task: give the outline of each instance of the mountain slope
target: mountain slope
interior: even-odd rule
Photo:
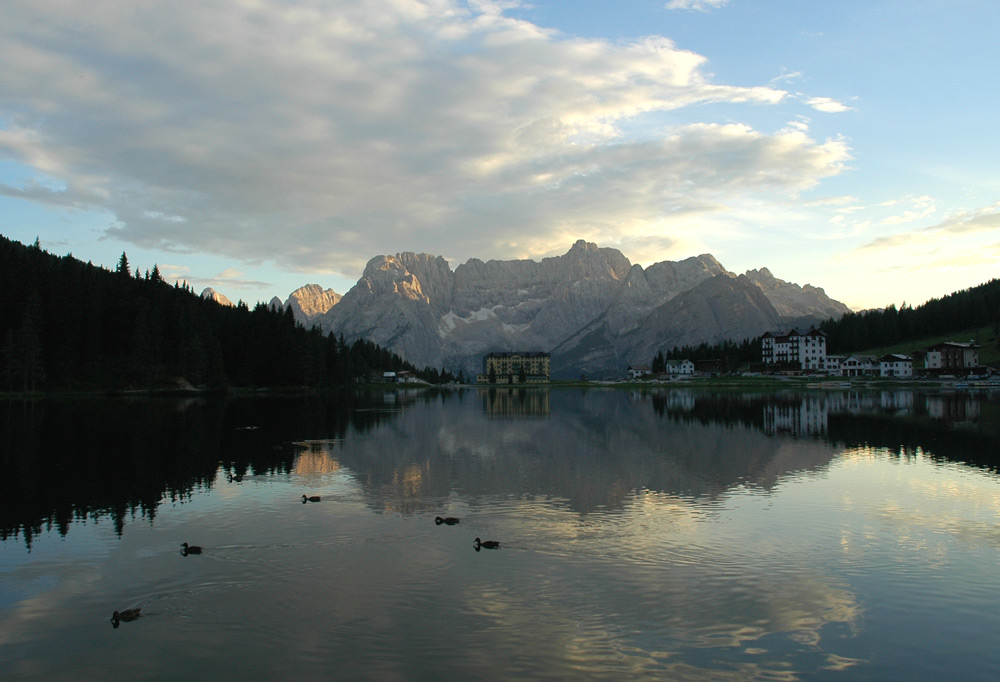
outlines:
[[[672,298],[627,329],[615,326],[613,319],[621,316],[620,312],[609,311],[566,340],[552,351],[553,378],[564,379],[578,377],[581,373],[598,378],[604,374],[619,375],[627,365],[649,364],[658,351],[684,345],[696,345],[702,342],[713,343],[725,340],[741,340],[778,327],[781,320],[774,307],[760,289],[744,275],[719,274]]]
[[[428,254],[404,253],[372,257],[358,283],[323,314],[313,319],[323,330],[346,338],[366,338],[417,364],[463,371],[470,376],[481,370],[482,355],[492,351],[545,351],[553,354],[552,370],[555,377],[620,373],[630,364],[647,364],[658,350],[675,344],[741,340],[781,326],[781,317],[767,294],[772,294],[789,314],[804,315],[843,305],[827,298],[820,288],[801,288],[776,279],[765,269],[738,276],[728,271],[708,253],[676,262],[661,262],[642,269],[616,250],[579,240],[564,255],[541,260],[482,261],[474,258],[452,270],[443,258]]]
[[[781,317],[811,317],[821,319],[836,318],[851,311],[847,306],[828,297],[823,289],[809,284],[801,286],[775,278],[767,268],[747,271],[746,276],[763,291]]]

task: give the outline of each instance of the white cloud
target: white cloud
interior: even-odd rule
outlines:
[[[666,4],[666,8],[672,10],[689,10],[706,11],[724,6],[731,0],[671,0]]]
[[[910,223],[926,218],[932,215],[936,212],[936,206],[932,197],[926,196],[910,197],[909,202],[913,207],[903,211],[903,213],[886,217],[881,222],[886,225],[894,225]],[[899,202],[893,202],[885,205],[894,205]]]
[[[871,252],[881,256],[887,249],[904,248],[921,251],[923,255],[939,255],[944,259],[948,253],[954,253],[956,258],[965,259],[972,264],[975,253],[967,248],[973,244],[980,244],[979,235],[984,232],[995,232],[1000,234],[1000,202],[975,210],[958,212],[933,225],[914,230],[881,236],[857,248],[854,253]],[[921,218],[935,213],[934,202],[931,197],[916,197],[911,201],[923,207]],[[893,219],[885,219],[881,223],[894,225],[910,222],[909,216],[917,211],[907,211]],[[966,241],[971,237],[976,238],[974,242]]]
[[[840,113],[853,110],[853,108],[831,98],[825,97],[812,97],[805,102],[816,110],[825,113]]]
[[[790,71],[786,69],[783,69],[781,74],[770,80],[771,85],[776,85],[783,82],[794,82],[801,79],[803,75],[801,72],[795,71]]]
[[[707,104],[770,105],[787,98],[781,89],[715,84],[703,71],[706,59],[658,36],[627,43],[567,38],[504,14],[511,3],[447,0],[302,1],[294,5],[270,0],[238,5],[217,0],[188,4],[151,0],[124,12],[118,2],[99,1],[85,5],[41,1],[5,8],[0,43],[0,160],[17,161],[53,179],[51,185],[0,186],[0,194],[58,205],[109,211],[117,219],[108,234],[135,245],[163,251],[216,253],[248,261],[273,260],[285,268],[305,267],[357,274],[369,256],[409,249],[451,254],[454,258],[537,256],[582,236],[608,244],[660,236],[665,228],[696,232],[696,217],[737,210],[763,196],[791,197],[842,171],[850,153],[843,139],[813,140],[805,120],[775,132],[699,121],[699,110]],[[669,114],[672,126],[645,125],[642,137],[631,133],[633,123]]]

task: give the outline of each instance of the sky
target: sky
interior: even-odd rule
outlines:
[[[1000,4],[993,0],[614,0],[201,0],[193,4],[166,0],[18,0],[5,4],[0,28],[0,235],[113,269],[123,251],[140,271],[157,265],[164,277],[254,304],[314,282],[343,294],[359,279],[369,258],[409,251],[444,256],[454,268],[469,259],[534,259],[562,255],[579,239],[616,249],[641,266],[710,253],[732,272],[767,267],[778,279],[817,286],[854,309],[919,303],[1000,277],[1000,136],[997,129]]]

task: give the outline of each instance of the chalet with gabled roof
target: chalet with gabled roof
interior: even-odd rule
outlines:
[[[794,330],[787,332],[767,332],[761,337],[762,353],[762,361],[767,368],[773,371],[788,370],[815,372],[822,372],[826,370],[826,334],[814,327],[805,332]]]
[[[908,356],[900,354],[889,354],[880,358],[880,376],[891,378],[912,378],[913,374],[913,360]]]

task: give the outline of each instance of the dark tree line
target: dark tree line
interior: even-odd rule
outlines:
[[[298,451],[293,443],[305,437],[339,438],[364,433],[398,416],[384,408],[382,393],[348,389],[248,397],[234,396],[183,401],[135,400],[98,396],[82,400],[51,400],[0,401],[0,542],[21,535],[30,550],[34,537],[54,528],[63,537],[75,523],[108,518],[119,537],[128,523],[142,517],[152,523],[164,501],[183,502],[197,491],[220,484],[219,466],[231,477],[287,472],[293,468]],[[430,399],[426,394],[411,400]]]
[[[304,386],[319,388],[349,384],[386,371],[409,371],[433,384],[454,380],[449,371],[430,368],[420,370],[371,341],[336,338],[297,324],[290,310],[278,311],[258,302],[252,309],[242,301],[232,308],[203,299],[185,284],[167,285],[156,266],[144,273],[132,268],[124,252],[115,271],[43,251],[37,242],[29,247],[0,235],[0,390],[13,391],[114,389],[176,386],[178,378],[210,388]]]
[[[845,353],[904,342],[991,326],[995,337],[1000,335],[1000,280],[994,279],[984,284],[929,301],[915,308],[904,303],[900,308],[891,305],[882,310],[873,310],[847,314],[838,319],[829,319],[821,324],[820,328],[827,336],[827,347],[839,353]]]
[[[686,345],[673,348],[665,353],[661,350],[657,353],[652,362],[651,368],[654,374],[665,373],[667,361],[688,359],[696,363],[700,361],[718,361],[720,372],[734,372],[740,365],[752,362],[758,362],[761,357],[761,347],[760,338],[755,339],[745,339],[739,343],[729,340],[714,344],[702,343],[696,346]]]

